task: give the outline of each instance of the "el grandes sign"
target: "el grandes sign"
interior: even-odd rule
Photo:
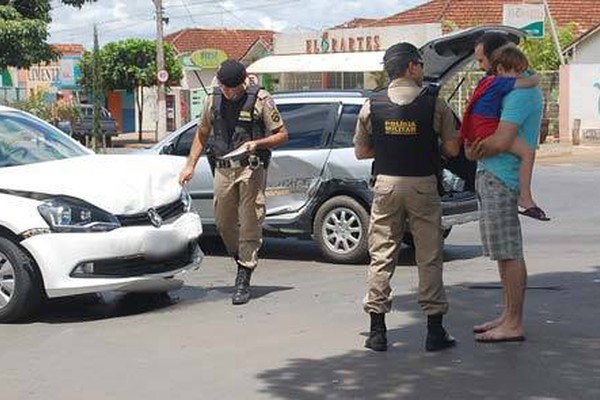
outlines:
[[[395,44],[403,41],[410,42],[419,47],[432,40],[442,35],[441,24],[437,23],[426,24],[382,27],[375,27],[344,29],[335,29],[316,32],[307,32],[291,34],[287,33],[275,34],[274,45],[274,55],[305,54],[320,54],[366,52],[382,51]]]

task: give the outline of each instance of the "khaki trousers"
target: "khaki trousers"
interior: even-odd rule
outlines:
[[[253,170],[248,166],[236,168],[216,168],[214,182],[214,210],[217,229],[223,240],[228,252],[242,266],[253,269],[257,266],[258,258],[258,251],[262,243],[262,226],[265,216],[265,200],[266,170],[262,167]]]
[[[368,313],[388,313],[391,309],[392,300],[390,282],[396,267],[401,241],[404,233],[407,218],[410,225],[415,245],[415,254],[419,277],[418,302],[427,315],[445,314],[448,308],[442,276],[443,258],[443,241],[441,229],[441,205],[435,176],[421,177],[403,177],[378,175],[374,188],[374,196],[371,213],[369,231],[369,248],[371,261],[368,272],[368,290],[364,300],[364,310]]]

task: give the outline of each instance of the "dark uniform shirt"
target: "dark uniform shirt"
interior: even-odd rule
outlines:
[[[455,119],[452,111],[447,104],[442,98],[438,97],[436,102],[433,125],[436,132],[440,135],[443,140],[449,140],[457,137]],[[420,93],[422,88],[411,80],[403,78],[399,78],[392,81],[387,89],[390,100],[396,104],[403,105],[411,103]],[[354,139],[355,144],[363,145],[373,147],[372,138],[372,132],[370,100],[367,100],[360,111],[355,134]]]

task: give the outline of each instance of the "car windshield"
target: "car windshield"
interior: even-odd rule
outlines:
[[[69,137],[49,124],[20,112],[16,111],[0,113],[0,168],[57,160],[91,154]]]

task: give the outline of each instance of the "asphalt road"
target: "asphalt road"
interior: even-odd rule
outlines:
[[[481,256],[476,223],[455,228],[445,244],[445,276],[452,307],[447,319],[450,331],[461,341],[455,349],[431,355],[423,351],[424,320],[415,301],[416,273],[412,251],[404,249],[394,280],[394,311],[387,317],[391,347],[387,353],[375,353],[362,348],[369,320],[360,307],[365,288],[366,267],[325,264],[313,243],[290,240],[268,240],[262,252],[263,262],[253,278],[255,299],[247,306],[233,307],[230,301],[235,270],[233,263],[213,248],[200,270],[190,275],[183,289],[166,297],[111,294],[52,301],[34,322],[0,326],[1,359],[0,392],[1,400],[50,399],[315,399],[600,399],[600,231],[597,224],[600,219],[600,161],[591,158],[574,165],[574,160],[553,159],[538,168],[534,180],[534,194],[553,220],[546,223],[522,219],[530,277],[526,308],[527,342],[497,345],[473,343],[470,326],[499,313],[500,293],[495,265]]]

